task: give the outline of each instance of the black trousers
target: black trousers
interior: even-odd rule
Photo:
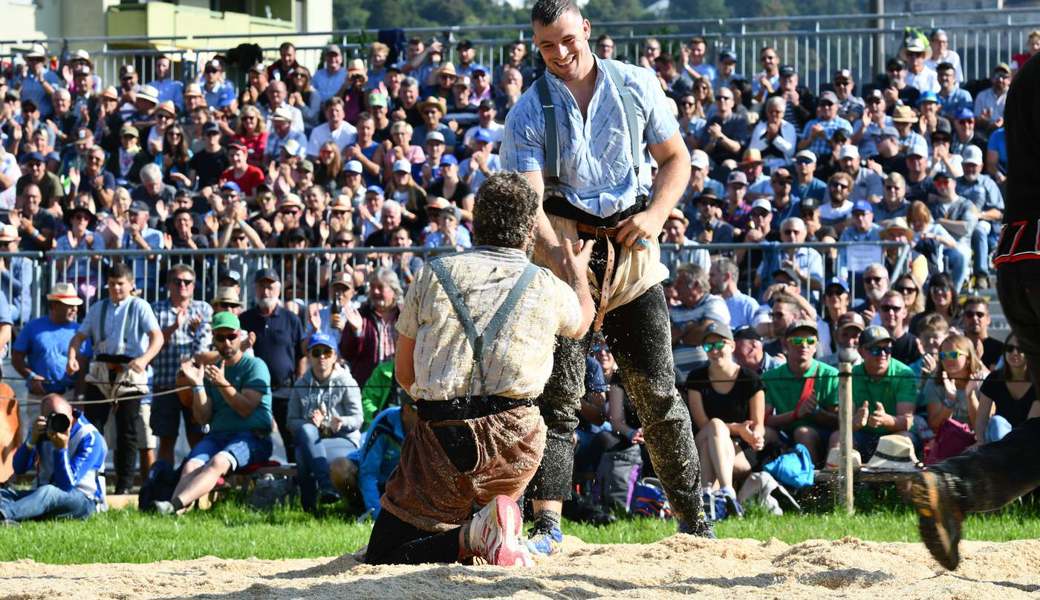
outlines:
[[[385,509],[380,511],[372,532],[366,554],[366,562],[370,564],[405,564],[450,563],[458,562],[460,557],[459,528],[455,528],[446,532],[434,533],[422,530],[398,518]]]
[[[1040,486],[1040,419],[1031,419],[1016,428],[1000,441],[983,446],[974,451],[948,459],[934,466],[935,470],[953,474],[959,488],[958,493],[964,512],[982,512],[995,510]],[[1040,377],[1040,261],[1025,261],[1021,263],[1002,265],[998,268],[997,289],[1002,307],[1024,353],[1035,385]]]
[[[671,348],[669,315],[662,287],[659,283],[633,301],[608,313],[604,320],[603,333],[624,378],[626,391],[631,399],[641,423],[650,457],[675,512],[681,521],[692,524],[704,518],[699,496],[700,482],[699,458],[693,436],[689,410],[674,386],[675,377]],[[539,400],[539,406],[547,427],[546,447],[541,466],[529,486],[525,496],[532,499],[562,500],[570,497],[574,463],[572,437],[577,424],[581,398],[584,394],[585,357],[592,337],[580,341],[557,337],[553,371]],[[592,259],[597,259],[598,247]]]
[[[110,415],[114,412],[116,427],[116,445],[114,461],[116,472],[116,492],[121,493],[128,492],[133,486],[138,450],[138,433],[137,428],[140,415],[140,399],[133,399],[114,403],[86,404],[83,411],[89,421],[103,432]],[[89,402],[107,398],[96,385],[86,384],[83,398]]]
[[[289,401],[288,396],[282,396],[272,395],[272,415],[283,441],[288,463],[295,463],[295,444],[293,438],[293,433],[288,426],[287,417]]]

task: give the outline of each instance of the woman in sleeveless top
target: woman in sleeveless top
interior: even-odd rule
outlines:
[[[687,399],[696,432],[695,437],[701,459],[702,493],[706,502],[711,502],[716,494],[723,496],[732,514],[742,514],[734,485],[736,480],[741,480],[749,474],[756,461],[756,453],[763,448],[765,431],[764,419],[765,405],[764,388],[758,375],[753,371],[737,364],[733,358],[734,342],[730,328],[723,324],[712,324],[703,338],[703,347],[709,358],[709,365],[690,371],[686,381]]]

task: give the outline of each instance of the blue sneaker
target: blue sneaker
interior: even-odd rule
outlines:
[[[720,490],[716,493],[724,502],[726,509],[727,516],[734,516],[738,518],[744,518],[744,510],[738,500],[735,493],[731,490],[727,489],[728,490]]]
[[[547,530],[535,528],[529,531],[529,536],[526,542],[527,547],[531,554],[542,556],[550,556],[558,553],[562,551],[563,534],[559,527],[555,526]]]

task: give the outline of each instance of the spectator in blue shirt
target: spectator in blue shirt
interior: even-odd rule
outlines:
[[[417,413],[407,394],[401,394],[401,398],[404,403],[401,407],[390,407],[379,413],[372,422],[361,448],[352,452],[348,457],[335,459],[330,465],[332,483],[344,496],[350,497],[360,490],[366,514],[374,520],[381,510],[380,499],[386,482],[399,463],[401,449],[405,437],[417,419]]]
[[[35,267],[32,260],[24,256],[15,256],[8,258],[0,258],[0,288],[9,295],[12,322],[22,324],[30,318],[33,308],[33,300],[32,296]],[[9,224],[0,226],[0,247],[8,252],[18,252],[21,238],[17,227]]]
[[[821,156],[831,153],[829,142],[835,131],[841,129],[851,136],[853,132],[851,124],[845,119],[837,116],[838,106],[837,96],[832,91],[825,91],[821,95],[817,105],[817,117],[807,122],[801,134],[798,146],[799,150],[809,149],[813,151],[816,156]]]
[[[814,176],[817,165],[817,155],[810,150],[802,150],[796,154],[794,165],[795,176],[792,185],[791,195],[800,201],[810,198],[819,203],[823,203],[828,188],[825,183]]]
[[[155,71],[156,79],[148,83],[158,91],[158,100],[160,104],[167,101],[173,101],[179,111],[183,111],[184,107],[184,83],[173,78],[172,62],[169,57],[162,55],[157,60],[155,64]]]
[[[215,59],[207,63],[204,70],[204,76],[205,80],[202,89],[203,95],[209,107],[222,109],[229,108],[234,112],[237,108],[237,96],[234,85],[224,79],[223,68],[219,60]]]
[[[343,58],[341,49],[335,44],[331,44],[326,47],[324,55],[324,67],[316,70],[312,79],[312,84],[317,91],[322,102],[336,95],[346,82],[347,72],[343,67]]]
[[[0,489],[0,520],[7,523],[46,518],[63,518],[84,519],[105,508],[105,492],[100,476],[104,469],[107,450],[103,436],[88,420],[72,408],[66,400],[57,394],[45,396],[40,406],[40,414],[34,422],[28,436],[15,452],[13,467],[17,475],[36,469],[36,477],[32,490]]]
[[[76,293],[75,287],[69,283],[58,283],[53,286],[51,293],[47,295],[48,315],[34,319],[21,329],[12,347],[12,363],[15,369],[26,381],[31,398],[40,398],[49,393],[64,394],[74,386],[74,380],[66,372],[68,347],[78,328],[77,319],[78,307],[84,302]],[[85,341],[80,353],[89,357],[89,342]]]
[[[210,492],[221,477],[240,468],[265,461],[270,457],[272,446],[270,435],[272,428],[271,383],[270,374],[264,360],[244,354],[240,343],[241,323],[233,313],[225,311],[215,314],[212,323],[213,338],[219,357],[218,363],[203,366],[190,359],[182,363],[181,370],[192,383],[192,411],[196,421],[210,426],[209,432],[194,448],[181,469],[181,477],[170,501],[155,502],[156,509],[160,514],[171,515],[181,512],[194,501]]]
[[[55,90],[62,86],[61,78],[46,66],[46,48],[39,44],[33,44],[29,52],[24,55],[28,69],[24,76],[16,77],[13,82],[13,87],[20,89],[20,101],[30,100],[38,107],[41,121],[50,117],[54,113],[51,98]]]
[[[965,109],[973,109],[974,102],[970,93],[959,86],[954,65],[944,62],[937,65],[937,75],[940,86],[938,96],[941,115],[951,119],[961,111]]]

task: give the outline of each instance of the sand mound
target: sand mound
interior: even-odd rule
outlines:
[[[1027,598],[1040,594],[1040,541],[964,544],[962,566],[955,574],[942,570],[919,544],[873,543],[850,538],[834,541],[815,540],[791,546],[778,541],[725,540],[711,541],[679,535],[648,545],[589,545],[569,537],[564,556],[541,561],[532,569],[435,565],[418,567],[365,565],[350,555],[334,558],[278,561],[202,559],[144,564],[46,565],[28,561],[0,563],[0,597],[9,598],[238,598],[462,598],[513,597],[592,598],[596,597],[659,598],[697,594],[701,598],[733,598],[742,593],[775,598],[812,598],[823,597],[924,599],[945,598]]]

